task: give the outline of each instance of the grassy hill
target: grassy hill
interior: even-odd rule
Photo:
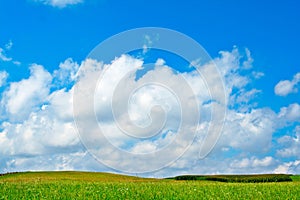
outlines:
[[[71,171],[44,171],[42,172],[25,172],[5,174],[1,177],[0,175],[0,183],[5,181],[6,182],[49,182],[64,181],[69,182],[67,181],[76,182],[132,182],[145,181],[146,179],[132,176],[128,176],[119,174],[106,173],[100,172],[93,172]],[[155,179],[147,179],[149,181],[153,181],[157,179]]]
[[[218,182],[209,180],[193,181],[166,179],[152,179],[106,173],[84,172],[70,172],[29,172],[9,174],[0,177],[0,200],[3,199],[275,199],[297,199],[300,195],[300,176],[291,176],[293,181],[287,182],[259,183],[236,183]]]

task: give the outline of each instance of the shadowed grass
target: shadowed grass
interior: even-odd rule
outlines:
[[[292,181],[291,175],[283,174],[254,174],[252,175],[187,175],[177,176],[173,178],[169,178],[169,179],[182,180],[207,180],[212,181],[229,182],[234,183],[232,182],[241,183],[250,183],[279,182],[287,182]]]

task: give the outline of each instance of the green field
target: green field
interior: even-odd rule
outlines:
[[[293,182],[254,183],[228,183],[204,180],[190,181],[167,179],[149,179],[119,175],[104,173],[82,172],[28,172],[4,175],[0,177],[0,199],[300,199],[300,176],[291,176]]]

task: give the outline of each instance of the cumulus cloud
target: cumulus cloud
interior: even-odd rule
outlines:
[[[99,119],[105,120],[101,126],[102,131],[107,133],[106,137],[116,146],[132,153],[149,153],[161,149],[164,145],[169,144],[166,140],[172,140],[177,133],[177,124],[180,124],[181,119],[176,117],[178,105],[176,105],[176,98],[173,100],[169,99],[165,105],[168,95],[168,91],[158,89],[154,87],[144,87],[148,81],[157,82],[162,82],[166,85],[174,85],[174,87],[179,88],[180,93],[184,94],[185,90],[181,89],[182,85],[182,81],[178,78],[181,75],[172,71],[165,63],[162,59],[158,60],[154,69],[148,72],[137,80],[134,73],[141,68],[143,64],[143,61],[126,56],[122,56],[114,61],[109,65],[105,65],[99,64],[101,69],[96,72],[92,67],[93,74],[100,74],[104,71],[106,73],[101,79],[95,98],[98,99],[96,107],[96,113]],[[266,108],[258,109],[250,108],[246,110],[239,110],[230,108],[227,112],[223,131],[219,142],[215,150],[219,152],[225,147],[243,152],[248,152],[254,154],[266,153],[271,147],[272,135],[277,128],[277,123],[278,118],[276,113],[270,109]],[[226,87],[226,93],[232,105],[246,104],[252,99],[261,91],[257,89],[246,89],[245,87],[251,82],[250,77],[242,75],[241,70],[250,70],[249,66],[243,67],[244,63],[239,60],[241,56],[236,48],[231,52],[221,52],[219,57],[214,60],[219,67],[224,79]],[[180,159],[180,165],[175,164],[174,168],[183,169],[191,165],[192,160],[197,158],[201,143],[204,139],[209,128],[211,117],[211,108],[214,103],[218,104],[211,97],[203,79],[194,72],[190,72],[183,75],[184,79],[193,89],[194,95],[198,100],[201,117],[199,126],[196,130],[196,137],[198,142],[189,147],[190,157],[186,158],[187,161]],[[163,137],[157,137],[149,141],[132,140],[132,138],[122,132],[116,124],[118,122],[118,118],[122,119],[122,115],[129,109],[129,119],[142,127],[146,127],[156,118],[151,118],[151,114],[150,109],[155,105],[161,105],[168,115],[164,117],[171,117],[173,123],[169,123],[165,130]],[[112,151],[108,151],[111,153],[101,154],[102,158],[114,154],[118,162],[118,167],[122,166],[133,169],[137,166],[141,169],[147,164],[134,160],[130,163],[128,160]],[[116,97],[118,102],[124,102],[117,105],[127,108],[124,112],[119,106],[115,109],[123,112],[116,115],[107,109],[111,108],[110,100],[117,90],[112,89],[118,87],[119,82],[122,89]],[[157,160],[164,160],[177,154],[182,149],[178,146],[166,155],[161,154],[157,158]],[[209,73],[211,64],[209,63],[202,66],[201,71],[207,75],[206,79],[213,79],[216,74]],[[134,132],[135,127],[131,125],[126,127],[125,126],[131,124],[127,121],[120,120],[119,126],[123,127],[123,131]],[[90,86],[89,77],[85,74],[84,84]],[[182,137],[181,143],[188,142],[189,137]],[[94,127],[88,122],[83,129]],[[254,165],[258,167],[266,167],[266,165],[260,164]],[[105,145],[101,143],[103,148],[101,153],[105,152]],[[134,90],[131,88],[140,88],[141,86],[145,89]],[[128,99],[127,94],[131,94],[133,99]],[[192,116],[193,110],[186,109]],[[188,105],[184,100],[179,102]],[[89,136],[94,140],[95,139],[93,134]],[[87,88],[93,92],[95,88]],[[88,95],[84,94],[80,99],[82,99]],[[81,110],[85,106],[78,106]],[[83,113],[89,113],[85,110],[82,110]],[[152,128],[147,131],[152,132]],[[250,56],[249,51],[246,55]],[[89,74],[87,69],[85,73]],[[100,141],[94,144],[98,145]],[[217,106],[225,106],[221,104]],[[162,164],[158,162],[154,164]],[[189,124],[192,131],[191,124]]]
[[[247,67],[244,66],[246,62],[242,62],[241,59],[242,55],[236,47],[235,46],[231,52],[227,51],[220,51],[220,56],[219,58],[215,58],[214,61],[218,67],[225,82],[225,85],[228,99],[234,92],[234,89],[240,90],[246,86],[251,82],[251,78],[248,76],[241,75],[241,74],[244,70],[248,70],[253,67],[252,66],[253,59],[251,58],[250,51],[246,49],[247,61]]]
[[[37,0],[35,1],[40,2],[46,5],[49,5],[54,7],[63,8],[67,6],[74,5],[78,4],[83,2],[85,0]]]
[[[71,170],[94,171],[101,171],[107,170],[106,168],[99,166],[99,164],[91,155],[86,152],[82,151],[74,152],[75,153],[69,152],[57,154],[48,154],[37,156],[16,157],[8,160],[0,160],[4,167],[3,171],[7,172],[24,171],[62,171],[60,170],[67,171]]]
[[[48,169],[56,170],[63,169],[73,169],[68,164],[78,156],[82,154],[86,154],[81,145],[73,119],[72,100],[73,90],[64,88],[51,91],[51,85],[54,75],[49,73],[42,65],[34,64],[30,66],[30,76],[18,82],[11,82],[2,95],[1,105],[5,116],[0,125],[0,148],[1,162],[6,164],[1,166],[1,171],[37,170]]]
[[[274,89],[275,94],[279,96],[287,96],[289,94],[293,93],[297,93],[298,91],[298,86],[300,82],[300,73],[296,73],[298,74],[295,74],[292,80],[283,80],[276,84],[275,88]]]
[[[298,159],[300,159],[300,126],[296,126],[293,132],[293,135],[291,136],[287,135],[280,137],[277,141],[282,147],[281,149],[277,150],[277,154],[280,156],[285,157],[283,158],[295,157]]]
[[[266,152],[271,148],[272,135],[276,128],[276,113],[269,109],[265,108],[261,109],[252,109],[252,111],[247,113],[240,113],[233,110],[228,111],[227,115],[227,119],[225,123],[222,137],[220,139],[220,144],[236,149],[240,149],[246,152],[257,153],[261,153]]]
[[[278,116],[281,120],[283,122],[287,123],[300,122],[300,105],[298,103],[294,103],[292,104],[291,104],[287,107],[283,107],[281,108],[279,113]]]
[[[46,99],[49,93],[50,89],[50,84],[52,80],[52,77],[49,72],[46,71],[41,65],[33,64],[30,68],[30,76],[28,79],[24,79],[18,82],[12,82],[7,90],[3,94],[1,102],[2,110],[8,117],[11,121],[18,120],[22,120],[26,119],[29,115],[35,108],[35,106],[39,104]]]
[[[78,63],[75,62],[71,59],[73,58],[68,58],[63,62],[59,64],[59,69],[54,71],[53,74],[53,80],[54,78],[53,85],[56,87],[63,87],[68,85],[72,86],[72,82],[74,84],[75,79],[76,81],[77,73],[79,67]]]
[[[136,75],[139,70],[143,70],[144,61],[127,55],[119,56],[108,65],[90,58],[79,64],[70,58],[61,63],[53,73],[48,72],[42,65],[33,64],[30,68],[30,76],[17,82],[8,83],[2,95],[1,104],[2,121],[0,127],[0,171],[37,170],[110,170],[94,160],[81,145],[76,129],[89,135],[80,135],[82,143],[90,146],[89,151],[101,157],[102,161],[132,172],[138,168],[142,171],[152,165],[158,169],[165,160],[184,154],[169,166],[157,172],[156,176],[167,176],[185,173],[243,173],[290,171],[300,165],[295,162],[282,163],[276,158],[268,154],[272,147],[273,133],[288,124],[299,121],[300,106],[296,103],[284,107],[277,113],[269,108],[256,108],[254,103],[261,90],[247,87],[254,77],[253,73],[243,73],[252,69],[253,60],[249,50],[244,53],[246,58],[241,61],[242,53],[235,47],[232,51],[221,51],[219,57],[213,60],[219,68],[225,87],[226,100],[229,106],[220,100],[223,91],[213,90],[219,94],[212,97],[204,79],[195,71],[180,73],[175,71],[162,59],[158,59],[153,69],[140,76]],[[213,109],[226,109],[227,114],[219,141],[209,156],[199,161],[199,151],[210,127]],[[282,157],[296,156],[299,152],[299,128],[295,128],[295,136],[279,138],[278,142],[283,146],[276,154]],[[212,69],[212,63],[205,63],[200,70],[213,82],[217,76]],[[143,163],[138,157],[165,149],[164,153],[153,154]],[[82,124],[74,124],[73,115],[79,119]],[[76,90],[81,95],[73,97]],[[117,153],[121,148],[123,155]],[[100,135],[99,126],[104,134]],[[195,108],[193,98],[197,103]],[[129,160],[128,154],[133,155]],[[180,125],[184,131],[180,132]],[[181,117],[185,117],[183,123]]]
[[[269,156],[268,156],[261,159],[254,157],[248,158],[244,158],[240,160],[234,160],[231,165],[234,168],[252,168],[265,167],[269,167],[269,166],[274,164],[275,162],[274,158]]]
[[[139,170],[147,170],[147,165],[143,161],[148,157],[142,155],[143,159],[136,159],[138,156],[120,153],[117,148],[111,149],[110,143],[106,143],[102,136],[97,131],[97,122],[92,123],[95,118],[93,108],[84,105],[91,105],[93,101],[89,96],[97,100],[95,113],[106,138],[112,143],[125,151],[135,152],[138,149],[145,153],[146,149],[142,150],[139,148],[147,146],[140,143],[146,143],[141,139],[153,134],[158,135],[147,142],[148,146],[153,146],[147,150],[161,149],[161,145],[165,143],[169,139],[173,132],[177,130],[180,123],[180,117],[184,117],[182,130],[187,130],[188,125],[194,125],[195,122],[197,110],[192,102],[193,94],[192,90],[188,88],[188,84],[181,75],[176,75],[172,69],[166,66],[157,66],[138,79],[135,76],[136,71],[142,69],[143,61],[130,57],[127,54],[115,59],[110,65],[101,65],[97,72],[89,73],[91,67],[87,66],[83,69],[83,73],[79,72],[79,76],[84,78],[79,79],[77,91],[79,91],[75,97],[75,116],[78,117],[77,125],[81,130],[83,142],[89,147],[89,150],[109,163],[118,161],[118,167],[130,171],[134,169]],[[153,163],[153,168],[160,168],[160,162],[164,162],[175,156],[177,153],[169,154],[169,159],[163,154],[155,153],[156,163]],[[181,144],[172,144],[176,146],[188,144],[189,136],[182,137]],[[176,98],[180,99],[185,114],[180,115],[180,107]],[[98,79],[98,84],[95,95],[92,95],[95,89],[93,86]],[[90,112],[90,116],[81,117],[82,115]],[[115,160],[110,159],[112,154],[115,154]],[[92,77],[96,74],[96,81]],[[88,127],[90,131],[85,131]],[[100,81],[97,77],[101,77]],[[133,164],[137,162],[141,164]]]
[[[75,131],[75,128],[72,122],[63,122],[56,118],[55,119],[51,118],[50,119],[51,115],[48,116],[43,113],[31,113],[28,119],[22,123],[11,123],[7,122],[2,124],[2,128],[1,137],[0,141],[1,145],[0,151],[2,155],[14,157],[12,156],[34,156],[46,154],[55,154],[55,153],[76,145],[78,145],[79,141]],[[68,151],[72,152],[72,149],[68,149]]]
[[[296,161],[285,162],[279,165],[274,171],[274,173],[278,173],[293,174],[298,174],[300,170],[300,160],[294,160]]]

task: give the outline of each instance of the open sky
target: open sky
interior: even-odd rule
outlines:
[[[300,173],[300,65],[298,60],[300,41],[300,4],[298,0],[275,1],[241,1],[235,0],[189,1],[160,1],[130,0],[126,1],[106,0],[1,0],[0,5],[0,164],[0,172],[32,170],[77,170],[112,171],[134,173],[138,161],[133,158],[117,155],[100,142],[94,152],[80,140],[74,121],[73,95],[76,85],[81,82],[89,86],[92,75],[106,73],[96,95],[100,100],[95,111],[98,119],[102,120],[103,130],[110,142],[134,155],[152,153],[161,149],[174,140],[180,119],[174,116],[179,113],[180,107],[176,106],[176,96],[172,98],[166,88],[155,86],[139,90],[134,94],[129,103],[131,119],[141,126],[152,122],[146,114],[151,106],[159,104],[170,113],[170,120],[162,130],[162,134],[148,140],[133,140],[116,127],[116,118],[122,117],[124,113],[112,117],[110,106],[104,99],[111,98],[116,85],[112,78],[121,79],[125,69],[129,69],[136,73],[146,63],[146,59],[154,55],[156,60],[155,66],[135,79],[127,76],[122,80],[130,88],[138,88],[148,81],[163,82],[175,88],[182,88],[181,74],[194,90],[201,118],[197,127],[189,124],[192,119],[187,119],[187,127],[196,131],[196,138],[192,144],[179,159],[166,166],[160,166],[176,152],[180,151],[180,146],[176,146],[169,153],[139,164],[140,172],[154,171],[143,175],[160,177],[186,173]],[[203,79],[171,56],[157,52],[142,52],[142,56],[126,55],[119,55],[107,65],[103,65],[100,60],[86,59],[90,52],[101,42],[114,35],[127,30],[142,27],[160,27],[174,30],[189,36],[202,45],[218,68],[224,84],[227,105],[208,97]],[[210,110],[215,104],[226,111],[223,127],[218,141],[213,150],[203,159],[199,159],[199,151],[209,125]],[[78,115],[89,106],[80,101]],[[83,129],[97,132],[96,128],[87,123]],[[125,86],[118,97],[122,100],[127,95]],[[85,78],[78,73],[78,69],[86,69]],[[150,45],[154,39],[145,37],[146,45]],[[206,63],[201,69],[210,69],[212,63]],[[182,138],[182,144],[189,141],[189,136]],[[214,75],[208,73],[206,79],[213,80]],[[86,121],[95,113],[87,113]],[[185,95],[185,91],[179,89],[179,95]],[[108,162],[109,168],[98,160]],[[149,134],[154,130],[149,129],[145,134]],[[153,113],[160,119],[160,113]],[[134,131],[130,125],[128,131]],[[188,102],[180,102],[183,106]]]

